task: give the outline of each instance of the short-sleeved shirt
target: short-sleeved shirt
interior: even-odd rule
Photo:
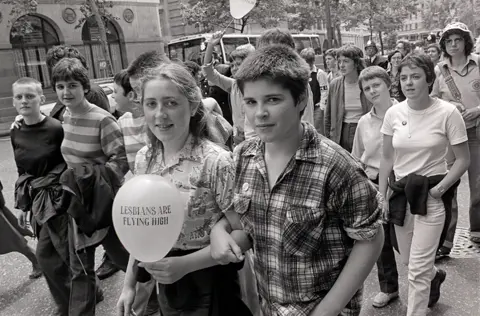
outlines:
[[[446,157],[448,145],[456,145],[467,141],[467,136],[465,124],[460,113],[454,105],[439,99],[435,99],[434,103],[425,110],[414,110],[409,107],[406,100],[390,108],[386,113],[381,131],[385,135],[392,136],[392,143],[394,150],[394,164],[393,169],[398,180],[413,173],[418,175],[427,176],[442,175],[447,173],[447,168]]]
[[[472,54],[467,57],[467,62],[460,72],[454,70],[448,58],[441,62],[439,62],[435,69],[436,76],[431,95],[433,97],[437,97],[448,102],[458,102],[453,96],[445,80],[445,78],[440,70],[440,67],[448,67],[453,80],[461,95],[461,103],[465,109],[469,109],[474,108],[480,105],[480,56]],[[466,127],[471,128],[476,126],[477,121],[475,118],[474,120],[466,121]]]
[[[380,196],[358,163],[340,146],[318,134],[313,126],[303,122],[304,132],[300,146],[271,190],[268,181],[267,169],[264,157],[264,143],[257,137],[246,141],[237,147],[234,152],[235,173],[234,208],[240,215],[245,232],[252,237],[254,250],[254,264],[263,314],[284,316],[299,315],[308,316],[334,285],[343,268],[356,240],[371,240],[376,236],[382,215]],[[361,295],[359,290],[344,309],[342,315],[359,315],[361,306]]]
[[[160,149],[156,157],[151,157],[151,144],[144,147],[137,153],[135,164],[135,174],[157,174],[172,182],[180,191],[185,208],[185,219],[181,234],[175,245],[174,249],[191,250],[204,248],[210,244],[210,232],[212,227],[222,216],[223,212],[231,208],[233,197],[233,187],[234,175],[231,154],[212,142],[205,140],[200,140],[198,144],[194,144],[194,140],[191,135],[185,145],[169,162],[163,163],[163,153]],[[149,171],[148,165],[151,159],[153,160]]]

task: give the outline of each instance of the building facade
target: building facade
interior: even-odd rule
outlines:
[[[70,45],[78,49],[87,59],[91,79],[103,78],[107,76],[106,67],[99,41],[99,33],[94,18],[87,19],[80,27],[78,21],[84,16],[80,9],[83,0],[68,0],[60,2],[56,0],[38,0],[38,6],[35,14],[23,15],[13,19],[8,15],[12,7],[0,3],[0,129],[4,129],[10,123],[15,112],[12,106],[11,97],[11,86],[14,81],[23,76],[33,77],[41,82],[46,94],[52,93],[51,84],[51,74],[46,65],[46,54],[48,49],[56,45]],[[163,49],[163,40],[161,35],[159,10],[160,6],[158,0],[140,0],[136,1],[120,0],[115,0],[112,7],[107,10],[115,17],[107,22],[108,51],[113,65],[113,71],[117,72],[127,67],[129,62],[145,51]]]

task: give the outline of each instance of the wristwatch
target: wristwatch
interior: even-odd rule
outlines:
[[[436,188],[438,191],[439,192],[443,195],[444,194],[446,190],[445,189],[442,185],[438,185]]]

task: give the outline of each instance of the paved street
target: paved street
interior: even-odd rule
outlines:
[[[466,240],[468,224],[467,208],[468,204],[468,190],[466,184],[466,177],[464,177],[459,191],[460,218],[459,223],[459,229],[454,254],[455,258],[449,259],[438,265],[447,271],[447,279],[442,288],[442,296],[439,303],[427,314],[433,316],[480,316],[480,252],[474,253],[478,250]],[[29,261],[21,255],[16,253],[0,256],[0,316],[43,316],[53,314],[54,307],[44,279],[32,280],[27,279],[31,269]],[[362,316],[390,316],[405,315],[407,291],[406,278],[406,268],[399,264],[400,278],[400,299],[383,309],[374,309],[371,305],[372,300],[378,290],[378,283],[376,277],[376,270],[372,271],[365,285],[364,304]],[[9,207],[13,206],[13,187],[17,176],[9,138],[2,138],[0,142],[0,178],[4,186],[4,192]],[[123,273],[117,273],[116,275],[102,282],[105,295],[105,300],[97,306],[97,315],[104,316],[115,315],[114,308],[123,282]],[[101,252],[97,251],[97,260],[101,259]],[[35,241],[30,241],[31,246],[35,245]]]

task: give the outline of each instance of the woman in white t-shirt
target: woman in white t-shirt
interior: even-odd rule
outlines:
[[[435,254],[440,242],[445,224],[448,219],[454,188],[469,166],[469,154],[465,124],[459,112],[453,104],[428,96],[435,78],[434,65],[427,55],[414,53],[406,56],[399,66],[401,87],[407,99],[387,111],[381,131],[383,135],[383,155],[380,168],[379,187],[382,194],[386,197],[388,185],[394,191],[385,204],[385,210],[389,211],[390,221],[395,223],[395,232],[402,261],[408,265],[409,294],[407,315],[426,315],[428,307],[432,307],[440,298],[440,286],[445,279],[447,273],[434,267]],[[454,164],[447,174],[446,156],[448,144],[452,146],[456,159]],[[396,178],[388,178],[393,169]]]

